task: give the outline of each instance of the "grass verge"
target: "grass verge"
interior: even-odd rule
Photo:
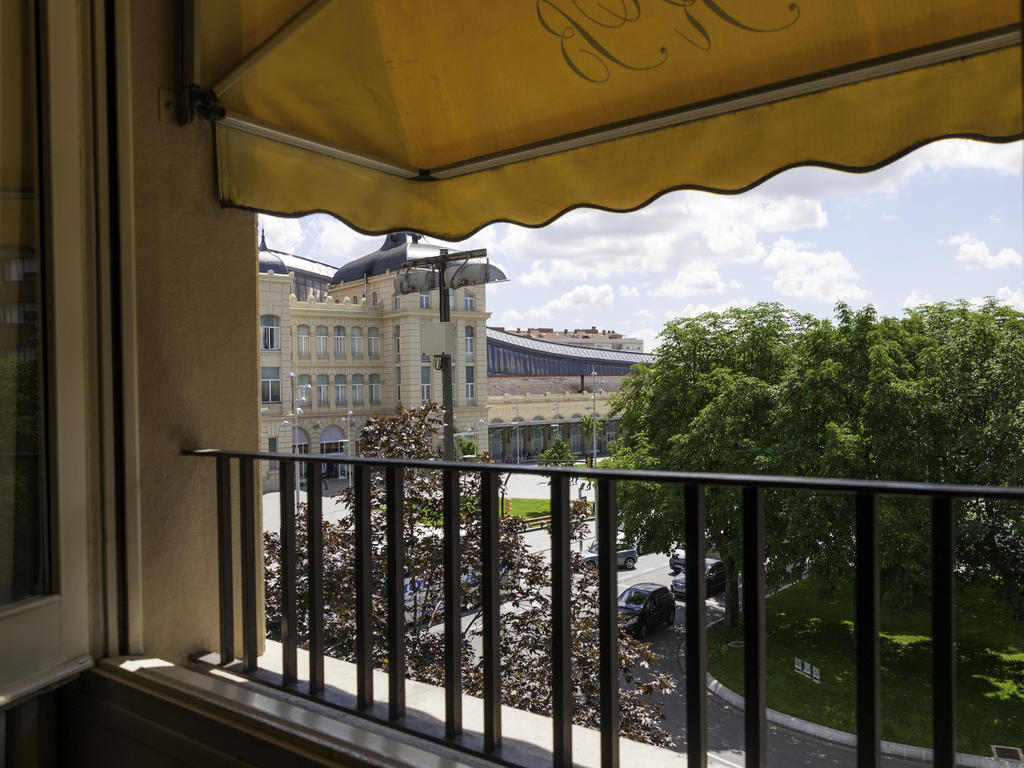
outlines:
[[[806,720],[853,733],[854,729],[855,678],[852,587],[823,598],[815,580],[805,580],[767,599],[767,706]],[[991,757],[991,744],[1024,745],[1024,626],[1013,618],[1011,609],[989,588],[964,585],[957,590],[956,646],[957,750]],[[897,616],[881,610],[882,739],[931,748],[931,612],[923,611],[907,616]],[[743,693],[743,648],[729,646],[728,642],[742,640],[742,627],[715,629],[709,633],[708,671],[730,689]],[[820,684],[794,671],[795,656],[821,669]]]

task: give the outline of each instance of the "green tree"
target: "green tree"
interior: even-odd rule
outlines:
[[[502,703],[541,714],[551,715],[551,626],[550,565],[543,556],[529,550],[521,536],[526,521],[513,516],[499,518],[499,553],[502,575],[502,601],[509,608],[501,612]],[[406,648],[409,677],[443,686],[443,633],[435,630],[444,613],[440,473],[411,470],[404,471],[404,562],[408,580]],[[600,713],[597,620],[597,578],[574,553],[571,597],[573,716],[578,725],[597,726]],[[343,512],[335,522],[324,522],[325,647],[331,657],[354,659],[354,528],[352,516]],[[627,737],[669,746],[672,740],[660,724],[664,717],[651,694],[671,691],[676,683],[667,675],[648,674],[655,657],[650,645],[623,634],[619,641],[620,674],[625,686],[621,693],[621,733]],[[430,404],[414,411],[398,411],[392,418],[373,417],[363,429],[360,445],[363,455],[400,458],[432,458],[431,437],[440,431],[441,411]],[[460,508],[462,535],[462,605],[471,607],[479,604],[481,521],[479,476],[473,472],[460,472]],[[386,631],[387,607],[384,598],[385,540],[385,494],[382,472],[371,472],[372,569],[375,665],[387,669]],[[265,533],[267,637],[279,640],[281,629],[280,541],[276,533]],[[463,686],[466,694],[483,695],[482,660],[475,647],[482,632],[481,614],[473,611],[462,633]],[[307,529],[300,513],[297,526],[299,621],[300,639],[308,633],[308,576],[305,558]],[[585,535],[586,504],[573,502],[571,525],[575,538]],[[343,492],[335,498],[345,509],[351,509],[352,493]]]
[[[538,464],[544,466],[574,466],[576,459],[569,446],[560,436],[556,436],[555,439],[549,447],[539,454],[537,461]]]

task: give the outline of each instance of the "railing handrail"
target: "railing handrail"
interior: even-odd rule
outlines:
[[[398,466],[436,470],[458,470],[464,472],[493,472],[606,480],[648,482],[666,482],[712,486],[755,487],[846,493],[871,493],[885,495],[907,495],[946,498],[982,498],[1024,500],[1024,488],[1011,486],[991,486],[886,480],[867,480],[811,477],[655,470],[598,469],[485,462],[412,459],[330,454],[298,454],[261,451],[201,448],[182,450],[182,454],[191,456],[241,458],[290,462],[305,462],[316,460],[323,463],[383,466]]]

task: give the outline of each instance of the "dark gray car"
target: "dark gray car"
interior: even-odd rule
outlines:
[[[726,582],[725,565],[722,561],[708,558],[705,563],[706,595],[712,595],[724,590]],[[685,601],[686,597],[686,574],[684,569],[682,573],[673,579],[671,585],[671,590],[676,600]]]

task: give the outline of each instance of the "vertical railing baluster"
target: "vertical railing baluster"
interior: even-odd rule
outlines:
[[[855,502],[856,522],[855,631],[857,681],[856,698],[857,764],[859,768],[877,766],[880,761],[880,658],[879,645],[879,557],[877,496],[872,493],[857,493]]]
[[[601,478],[597,485],[597,512],[596,521],[598,548],[599,609],[598,614],[601,748],[601,768],[616,768],[619,764],[619,687],[617,580],[617,497],[615,480]]]
[[[744,635],[745,713],[745,744],[747,768],[764,768],[766,760],[766,632],[764,550],[764,490],[756,487],[744,487],[742,492],[743,508],[743,613]]]
[[[461,608],[462,604],[460,510],[459,475],[457,471],[447,470],[443,472],[443,502],[444,616],[445,645],[444,656],[445,682],[445,730],[447,739],[455,738],[462,733],[462,719]]]
[[[309,617],[308,658],[309,692],[315,694],[324,690],[324,643],[323,546],[322,495],[319,491],[322,486],[322,464],[318,461],[310,461],[307,466],[307,573]],[[315,493],[309,490],[316,489]]]
[[[687,763],[690,768],[707,768],[706,666],[707,644],[706,632],[706,591],[705,568],[706,546],[705,538],[706,524],[705,491],[702,485],[687,484],[684,488],[686,603],[686,685],[687,729]]]
[[[483,676],[484,748],[485,753],[492,753],[500,748],[502,740],[501,715],[501,701],[500,600],[500,566],[498,518],[499,512],[499,478],[496,472],[482,471],[481,476],[481,606],[483,626],[483,645],[482,672]]]
[[[295,682],[297,678],[297,572],[295,510],[295,479],[297,467],[293,462],[286,462],[282,465],[280,479],[280,525],[282,614],[281,631],[283,684],[288,685]]]
[[[573,704],[571,682],[571,606],[570,497],[568,476],[559,475],[551,478],[551,496],[552,632],[553,758],[554,766],[572,766],[572,722]]]
[[[234,601],[233,568],[232,517],[230,482],[230,456],[218,456],[216,460],[218,555],[219,616],[220,665],[230,664],[235,659],[234,646]]]
[[[253,458],[241,457],[239,463],[240,546],[242,601],[243,666],[246,671],[254,670],[257,666],[257,650],[259,629],[257,625],[257,568]],[[262,577],[262,567],[259,574]]]
[[[370,472],[366,465],[359,464],[351,466],[354,485],[353,500],[355,524],[355,593],[357,705],[358,710],[373,706],[373,655],[374,629],[372,608],[373,570],[371,543]]]
[[[389,465],[385,471],[386,484],[387,586],[388,619],[387,623],[389,674],[389,719],[397,720],[405,716],[405,618],[404,581],[405,574],[403,492],[403,468]]]
[[[932,624],[932,643],[933,647],[932,672],[934,765],[938,768],[953,768],[956,759],[955,742],[955,660],[954,650],[955,628],[955,576],[954,567],[955,545],[955,521],[952,498],[932,498],[932,585],[933,589]]]

